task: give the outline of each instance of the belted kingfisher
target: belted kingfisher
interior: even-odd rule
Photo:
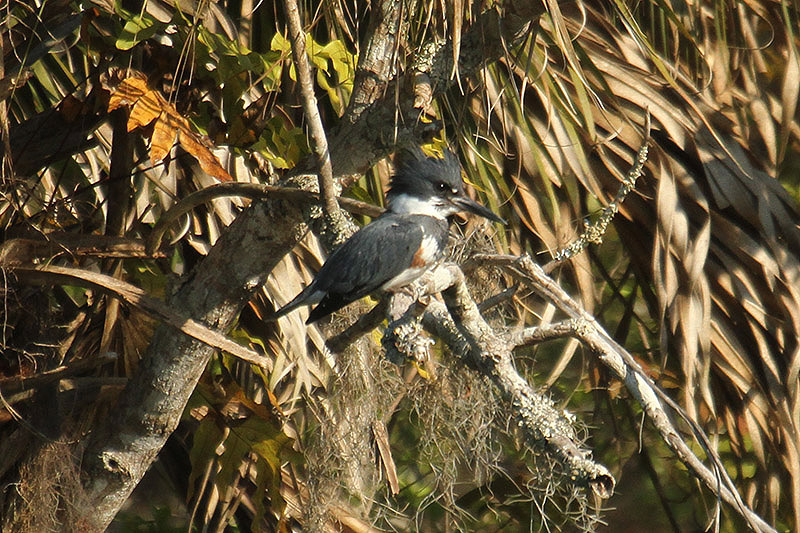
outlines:
[[[506,222],[487,208],[473,200],[465,193],[460,164],[454,154],[446,148],[442,158],[426,156],[419,147],[399,153],[395,161],[395,170],[387,195],[388,208],[386,212],[359,230],[331,254],[311,283],[291,301],[275,313],[272,318],[276,319],[303,305],[316,305],[305,322],[309,324],[377,290],[394,292],[410,284],[443,258],[447,244],[450,218],[459,211],[468,211],[497,222]]]

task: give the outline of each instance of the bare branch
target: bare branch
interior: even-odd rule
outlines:
[[[429,303],[422,318],[424,326],[447,343],[453,353],[471,368],[492,380],[506,400],[510,402],[516,421],[529,446],[544,448],[564,466],[566,473],[574,483],[589,487],[600,497],[607,498],[613,493],[615,481],[608,469],[590,459],[590,451],[581,448],[580,441],[573,427],[573,416],[556,408],[552,400],[534,391],[513,365],[511,351],[513,346],[504,336],[497,334],[481,315],[467,288],[462,271],[456,264],[445,264],[421,279],[426,293],[442,292],[446,305],[434,301]],[[385,334],[384,345],[396,345],[396,339],[408,337],[404,332],[397,333],[396,329],[415,322],[414,316],[420,311],[413,307],[405,315],[391,324]],[[393,297],[407,301],[409,294],[401,293]]]
[[[14,237],[7,234],[7,240],[0,245],[0,265],[21,264],[34,264],[43,260],[51,260],[59,256],[80,257],[127,258],[162,258],[167,256],[162,252],[147,253],[144,240],[132,238],[80,233],[79,234],[62,231],[55,231],[46,233],[30,232],[21,232]]]
[[[511,286],[479,303],[478,308],[482,313],[507,300],[510,300],[517,292],[519,287],[518,283]]]
[[[214,348],[228,352],[245,361],[267,368],[271,367],[271,360],[231,340],[227,337],[180,313],[163,302],[146,294],[142,289],[123,281],[110,276],[81,269],[48,265],[30,266],[14,265],[7,268],[21,276],[25,282],[72,284],[96,288],[108,293],[124,302],[169,325],[185,334]]]
[[[556,339],[574,336],[577,322],[570,320],[547,325],[526,328],[510,333],[508,341],[515,347],[529,345]]]
[[[184,215],[198,206],[217,198],[228,197],[238,197],[263,200],[272,197],[279,197],[294,200],[300,202],[319,202],[320,194],[299,188],[242,182],[226,182],[216,184],[196,191],[184,197],[161,216],[149,235],[146,246],[149,255],[156,253],[167,230]],[[374,217],[379,216],[384,210],[379,207],[365,202],[345,197],[337,197],[340,207],[352,213]]]
[[[156,332],[138,372],[130,380],[107,422],[98,424],[87,445],[81,464],[87,505],[79,509],[80,523],[76,525],[83,531],[104,531],[157,455],[167,438],[177,425],[181,414],[214,349],[169,327],[161,326]],[[272,197],[268,202],[254,204],[234,221],[204,259],[169,300],[168,306],[182,310],[196,321],[219,330],[227,329],[242,307],[263,284],[268,273],[305,233],[303,212],[295,203]]]
[[[679,406],[653,383],[630,353],[621,346],[576,302],[528,256],[480,256],[484,260],[505,265],[530,287],[551,301],[574,322],[573,335],[593,350],[601,362],[621,380],[641,405],[656,427],[664,441],[695,476],[704,482],[711,491],[733,507],[748,523],[754,531],[771,533],[777,531],[745,505],[720,460],[701,428],[685,414]],[[712,461],[713,470],[706,466],[693,452],[676,430],[662,403],[666,404],[686,421]]]
[[[551,272],[555,267],[584,250],[590,244],[601,244],[608,226],[619,211],[620,205],[631,191],[635,188],[637,179],[642,175],[648,154],[648,144],[650,140],[651,118],[648,110],[645,117],[644,137],[633,164],[623,180],[621,185],[614,198],[603,210],[599,218],[594,223],[584,222],[584,232],[576,240],[557,252],[553,260],[542,267],[546,274]]]
[[[432,40],[421,46],[406,78],[399,77],[390,83],[372,83],[383,78],[366,72],[361,79],[365,85],[364,92],[375,99],[368,104],[362,101],[357,107],[359,114],[354,113],[331,139],[330,145],[334,174],[341,179],[343,188],[349,186],[374,164],[399,146],[427,142],[442,129],[437,122],[424,122],[419,119],[425,112],[426,102],[444,93],[454,81],[450,76],[453,71],[453,53],[449,43]],[[496,7],[481,13],[467,31],[462,34],[458,71],[462,79],[477,74],[483,66],[500,58],[508,47],[516,45],[528,36],[544,11],[543,5],[522,0],[515,0],[505,5],[502,14]],[[395,0],[385,0],[381,3],[382,23],[371,28],[380,30],[382,38],[376,38],[375,45],[378,49],[396,45],[399,36],[393,30],[400,3]],[[423,99],[414,88],[406,91],[404,85],[410,81],[412,83],[429,83]],[[376,67],[383,77],[393,63],[379,62]]]
[[[490,9],[480,14],[478,18],[462,36],[459,55],[454,54],[452,40],[442,41],[431,41],[425,44],[415,59],[412,67],[416,74],[422,73],[415,79],[431,86],[425,92],[429,92],[431,97],[441,93],[454,82],[452,72],[458,72],[461,76],[472,74],[497,59],[529,35],[546,9],[544,3],[513,0],[504,4],[502,15],[498,9]],[[459,58],[459,65],[454,65],[454,57]]]
[[[322,198],[322,205],[326,218],[330,221],[335,221],[340,215],[338,206],[330,156],[326,134],[320,116],[311,76],[311,71],[305,45],[305,37],[296,0],[284,0],[290,40],[292,44],[293,57],[300,89],[301,100],[311,137],[311,147],[317,161],[319,190]]]
[[[342,332],[330,338],[326,341],[326,345],[332,352],[337,353],[342,351],[359,337],[368,332],[373,330],[385,319],[387,301],[384,297],[375,307],[365,314],[361,315],[358,320]]]

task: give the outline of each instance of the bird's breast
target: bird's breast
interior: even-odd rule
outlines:
[[[437,239],[431,236],[426,235],[421,241],[419,248],[414,254],[411,263],[411,267],[420,268],[427,268],[437,261],[440,255],[441,249],[440,245]]]
[[[442,247],[438,239],[433,236],[427,235],[422,238],[418,249],[414,253],[408,266],[401,272],[385,283],[380,289],[392,292],[401,289],[405,286],[413,282],[428,270],[441,258],[442,252]]]

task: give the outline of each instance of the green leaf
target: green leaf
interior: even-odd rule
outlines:
[[[275,91],[280,88],[283,69],[285,59],[285,55],[274,51],[270,51],[259,56],[263,64],[264,79],[263,81],[264,89],[268,91]]]
[[[344,84],[348,81],[352,81],[354,74],[354,66],[356,62],[355,56],[349,52],[341,40],[334,40],[327,44],[322,48],[320,53],[325,55],[331,62],[340,84]]]
[[[189,456],[191,467],[188,484],[188,493],[187,497],[190,501],[195,491],[196,481],[202,476],[208,467],[208,464],[216,459],[216,450],[224,438],[224,432],[217,424],[214,416],[207,416],[201,421],[200,425],[193,435],[192,447],[189,452]]]
[[[221,494],[225,494],[226,490],[233,482],[246,455],[252,451],[259,457],[256,473],[257,485],[266,487],[274,508],[280,510],[285,507],[285,503],[280,494],[280,471],[282,463],[286,461],[285,457],[292,457],[293,453],[289,444],[291,440],[276,423],[257,417],[251,417],[238,427],[232,428],[228,437],[225,441],[225,451],[220,459],[221,469],[217,477],[217,487]]]
[[[153,37],[157,33],[167,26],[145,13],[134,16],[126,21],[119,36],[116,41],[116,47],[121,50],[128,50],[132,48],[140,42]]]
[[[76,306],[82,306],[86,304],[87,300],[87,289],[84,287],[66,285],[62,285],[61,287],[65,294],[74,302]]]
[[[277,168],[292,168],[307,151],[303,149],[308,145],[302,129],[295,127],[288,130],[281,117],[272,117],[267,122],[261,138],[251,148],[260,152]]]
[[[278,51],[282,52],[291,53],[291,45],[284,35],[280,33],[276,33],[273,38],[270,44],[270,49],[274,51]]]

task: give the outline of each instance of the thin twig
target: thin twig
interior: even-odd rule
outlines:
[[[594,223],[584,222],[584,232],[574,241],[556,253],[554,259],[543,266],[544,272],[549,274],[559,265],[582,251],[591,244],[600,244],[608,226],[619,211],[620,206],[630,192],[635,188],[637,179],[642,175],[644,166],[647,160],[648,150],[648,144],[650,140],[651,120],[648,110],[645,117],[644,138],[631,167],[622,182],[614,198],[602,211],[598,219]]]
[[[310,133],[312,150],[315,155],[319,171],[318,179],[323,211],[329,220],[336,220],[338,213],[338,207],[331,162],[327,139],[320,115],[311,77],[311,71],[305,45],[305,36],[296,0],[284,0],[290,41],[292,45],[293,57],[300,89],[300,97]]]
[[[237,197],[255,199],[264,199],[270,197],[286,198],[300,202],[318,202],[320,198],[319,194],[299,188],[243,182],[227,182],[213,185],[196,191],[184,197],[161,216],[148,237],[146,248],[148,254],[154,254],[159,248],[164,235],[169,228],[186,213],[198,206],[215,199],[225,197]],[[381,207],[354,199],[342,197],[336,199],[341,207],[351,213],[373,217],[379,216],[383,211]]]

